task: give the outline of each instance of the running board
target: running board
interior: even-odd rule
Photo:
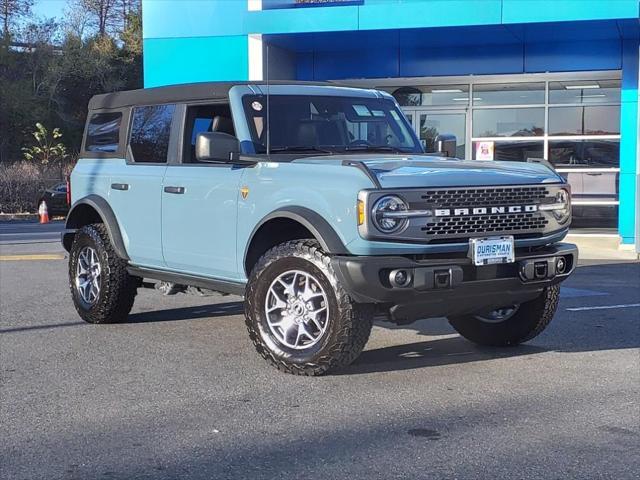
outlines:
[[[240,282],[234,282],[222,280],[218,280],[204,277],[182,274],[149,268],[133,266],[127,266],[128,273],[133,276],[161,281],[172,282],[178,284],[203,288],[226,294],[230,294],[244,296],[246,283]]]

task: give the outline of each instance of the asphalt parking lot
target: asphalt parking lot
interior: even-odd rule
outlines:
[[[458,337],[444,319],[424,321],[402,328],[377,323],[365,352],[350,368],[322,378],[302,378],[279,373],[260,359],[247,339],[239,297],[177,295],[166,298],[151,290],[141,290],[128,323],[102,326],[84,324],[75,312],[70,299],[62,250],[49,236],[31,236],[43,229],[0,225],[0,477],[8,479],[372,479],[534,479],[636,479],[640,463],[640,263],[610,261],[583,263],[563,288],[559,312],[547,331],[526,345],[507,349],[480,348]],[[45,227],[55,232],[61,224]]]

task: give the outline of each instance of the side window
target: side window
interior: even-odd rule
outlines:
[[[175,110],[175,105],[160,105],[154,106],[137,107],[133,109],[133,113],[131,133],[129,143],[133,157],[133,161],[137,163],[166,163],[168,151],[173,114]]]
[[[119,143],[119,135],[122,118],[122,112],[114,112],[110,113],[100,113],[92,115],[88,124],[85,143],[85,150],[89,152],[117,152]]]
[[[235,132],[229,105],[225,104],[217,104],[215,105],[205,105],[191,106],[187,107],[184,138],[185,142],[183,153],[183,163],[197,163],[195,156],[195,144],[198,133],[218,131],[235,136]]]

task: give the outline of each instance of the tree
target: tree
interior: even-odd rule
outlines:
[[[118,0],[75,0],[71,7],[72,9],[86,12],[90,25],[95,28],[99,36],[104,37],[113,31],[119,22],[117,6]]]
[[[136,20],[136,16],[138,19],[141,13],[141,0],[117,0],[116,8],[121,19],[122,25],[121,23],[122,31],[125,31],[131,27],[131,22]]]
[[[69,4],[64,11],[64,31],[66,36],[73,36],[83,40],[90,27],[91,19],[89,14],[86,10],[79,8],[74,4]]]
[[[18,20],[30,14],[33,4],[33,0],[0,0],[0,21],[2,21],[3,30],[2,32],[5,45],[10,44],[11,29],[15,27]]]
[[[74,0],[71,10],[78,12],[85,12],[90,24],[96,29],[98,35],[102,37],[109,35],[114,36],[128,28],[133,15],[140,11],[141,7],[141,0]],[[75,23],[77,23],[80,14],[75,13]]]
[[[54,44],[59,30],[59,26],[52,17],[51,19],[47,19],[37,20],[26,25],[21,34],[22,39],[26,45],[25,50],[27,54],[23,56],[24,61],[31,76],[32,87],[34,96],[41,96],[41,89],[45,86],[50,65],[54,58]]]
[[[31,133],[35,124],[58,126],[65,132],[64,139],[71,158],[79,148],[89,100],[93,95],[119,90],[141,88],[142,80],[142,34],[140,0],[70,0],[70,8],[67,12],[64,33],[59,37],[60,28],[51,20],[29,19],[19,33],[13,27],[16,16],[10,16],[9,33],[19,35],[24,44],[19,48],[0,48],[0,135],[0,162],[17,160],[24,155],[22,148],[31,146],[35,137]],[[89,5],[97,8],[85,9],[78,5]],[[1,9],[8,0],[0,0]],[[105,18],[104,12],[107,7],[111,9]],[[77,13],[70,19],[70,12]]]

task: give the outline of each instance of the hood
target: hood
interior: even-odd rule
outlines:
[[[341,163],[346,160],[362,162],[375,176],[383,188],[440,187],[496,185],[515,185],[564,182],[560,176],[544,164],[521,162],[463,160],[423,155],[389,155],[371,154],[369,155],[333,155],[329,157],[309,157],[295,160],[294,163]]]

